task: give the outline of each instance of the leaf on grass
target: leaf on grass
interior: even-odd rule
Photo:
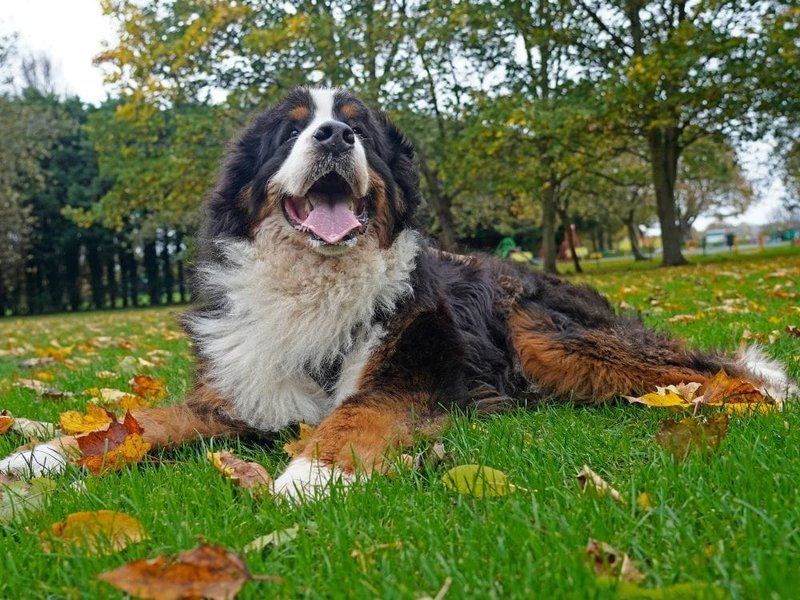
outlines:
[[[504,496],[517,490],[526,490],[509,482],[505,473],[499,470],[486,466],[474,464],[459,465],[451,469],[443,476],[443,482],[449,490],[476,497],[483,497]]]
[[[785,327],[785,332],[791,335],[796,337],[800,337],[800,327],[792,325],[790,325]]]
[[[646,576],[639,570],[627,554],[621,553],[608,544],[594,539],[590,539],[585,552],[598,576],[612,577],[623,582],[638,583],[644,580]]]
[[[27,512],[41,509],[45,504],[48,496],[56,489],[56,484],[53,480],[45,478],[35,478],[24,482],[11,475],[0,475],[0,523],[6,523]]]
[[[704,396],[697,402],[701,405],[720,406],[727,412],[753,414],[757,412],[764,413],[776,410],[780,407],[775,400],[758,389],[751,382],[744,380],[730,377],[721,369],[708,384]]]
[[[631,403],[640,403],[650,407],[682,407],[687,408],[691,405],[678,394],[665,388],[661,388],[664,392],[651,392],[639,397],[623,396]]]
[[[305,423],[300,423],[299,428],[298,437],[295,439],[285,443],[283,447],[284,452],[290,457],[294,457],[300,454],[307,446],[316,428]]]
[[[86,408],[86,414],[76,411],[67,411],[61,414],[59,420],[61,430],[68,435],[77,435],[106,429],[109,425],[115,419],[114,415],[103,408],[89,403]]]
[[[144,540],[147,536],[143,526],[138,520],[127,514],[109,510],[101,510],[72,513],[62,522],[54,523],[49,531],[43,533],[41,543],[45,552],[68,548],[81,550],[90,555],[107,554],[120,551],[129,545]]]
[[[120,410],[126,412],[140,408],[152,406],[152,402],[140,396],[112,388],[90,388],[84,391],[84,394],[93,396],[92,400],[98,402],[104,406]]]
[[[10,430],[13,425],[15,421],[13,417],[5,410],[0,411],[0,436]]]
[[[602,496],[607,495],[620,504],[624,504],[624,500],[620,493],[609,484],[600,476],[591,469],[588,465],[584,465],[580,472],[576,476],[580,486],[583,491],[590,489],[594,490],[597,495]]]
[[[297,537],[299,532],[299,526],[295,526],[280,530],[277,530],[265,535],[256,538],[245,546],[243,550],[245,553],[258,552],[269,546],[276,547],[287,543]]]
[[[135,374],[128,383],[132,390],[133,394],[141,397],[152,402],[157,402],[165,398],[167,394],[165,384],[163,379],[158,379],[147,375]]]
[[[266,469],[258,463],[245,461],[226,451],[220,452],[207,452],[207,457],[218,471],[237,485],[241,487],[255,491],[268,491],[272,489],[272,479]]]
[[[41,396],[56,399],[69,398],[74,396],[76,394],[49,386],[43,381],[36,379],[31,379],[21,378],[14,382],[14,387],[32,390]]]
[[[692,450],[704,453],[717,450],[722,441],[727,436],[729,418],[726,413],[717,413],[707,417],[698,416],[685,418],[679,421],[667,420],[661,422],[659,431],[656,436],[656,442],[669,451],[679,460],[684,460]]]
[[[637,500],[637,506],[641,509],[649,512],[652,508],[648,492],[644,491],[638,495]]]
[[[202,542],[198,547],[181,553],[173,557],[159,557],[134,561],[111,571],[105,572],[99,575],[100,579],[137,598],[157,598],[161,600],[168,600],[188,598],[208,598],[216,600],[229,600],[235,597],[246,582],[253,579],[241,557],[221,547]]]
[[[21,434],[29,439],[46,440],[53,438],[58,431],[57,425],[49,422],[37,421],[24,418],[16,418],[12,427],[12,430]]]
[[[142,436],[143,430],[134,417],[128,412],[123,423],[119,423],[115,416],[111,415],[112,421],[106,430],[100,431],[95,431],[77,438],[77,443],[84,457],[75,460],[76,464],[84,466],[93,474],[98,475],[105,472],[119,470],[125,465],[140,463],[149,450],[152,444],[144,441]]]
[[[19,365],[20,368],[27,369],[35,368],[45,366],[55,363],[56,361],[53,357],[47,356],[39,357],[30,358],[20,362]]]

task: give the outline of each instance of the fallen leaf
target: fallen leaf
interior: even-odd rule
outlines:
[[[638,583],[644,580],[646,576],[639,570],[627,554],[621,553],[608,544],[594,539],[590,539],[586,549],[586,553],[597,575],[612,577],[625,582]]]
[[[0,435],[4,434],[13,426],[14,422],[14,418],[7,411],[3,410],[0,414]]]
[[[174,557],[159,557],[134,561],[111,571],[99,574],[100,579],[137,598],[155,598],[161,600],[192,598],[208,598],[216,600],[229,600],[235,597],[246,582],[253,579],[241,557],[221,547],[202,542],[198,547],[181,553]]]
[[[117,377],[117,374],[111,371],[105,370],[101,370],[94,373],[97,378],[106,380],[107,379],[112,379]]]
[[[248,462],[235,456],[231,453],[227,451],[219,452],[207,452],[207,456],[217,470],[240,487],[256,491],[272,490],[272,480],[266,469],[260,464],[253,462]]]
[[[717,413],[707,417],[698,416],[685,418],[679,421],[667,420],[661,422],[659,431],[656,436],[656,442],[669,451],[679,460],[684,460],[692,450],[703,453],[716,450],[727,435],[729,419],[727,413]]]
[[[580,472],[576,476],[580,486],[583,491],[587,491],[587,489],[593,489],[597,495],[602,496],[609,495],[612,499],[621,504],[624,504],[624,500],[620,493],[612,487],[600,476],[591,469],[588,465],[584,465]]]
[[[258,552],[269,546],[280,546],[296,538],[299,532],[299,526],[294,526],[281,530],[277,530],[265,535],[259,536],[245,546],[243,550],[245,553]]]
[[[76,411],[68,411],[61,414],[59,420],[61,429],[65,434],[70,435],[82,434],[106,429],[111,422],[115,419],[114,415],[103,408],[89,403],[86,408],[86,414]]]
[[[688,408],[690,405],[678,394],[663,387],[664,392],[651,392],[639,397],[623,396],[631,403],[640,403],[650,407],[681,407]]]
[[[649,512],[652,508],[648,492],[644,491],[639,494],[637,498],[637,506],[641,509]]]
[[[63,522],[54,523],[49,531],[42,534],[42,545],[45,552],[52,552],[56,549],[70,548],[82,550],[88,555],[106,554],[120,551],[129,545],[144,540],[147,536],[141,523],[129,514],[108,510],[71,513]]]
[[[140,396],[152,402],[157,402],[165,398],[167,394],[166,388],[163,379],[159,379],[146,375],[136,374],[128,383],[134,395]]]
[[[110,471],[118,470],[127,464],[135,464],[141,461],[150,449],[151,444],[144,441],[142,436],[143,430],[133,416],[128,412],[123,423],[119,423],[114,415],[110,415],[112,420],[110,424],[106,430],[96,431],[77,437],[77,442],[83,456],[75,460],[76,464],[84,466],[95,475]]]
[[[316,428],[305,423],[300,423],[299,428],[298,437],[285,443],[283,447],[284,452],[291,457],[299,455],[307,446]]]
[[[20,480],[13,476],[3,475],[0,481],[0,523],[7,523],[28,512],[43,508],[48,496],[56,489],[56,484],[53,480],[45,478],[34,478],[27,481]]]
[[[680,323],[685,323],[694,321],[698,318],[694,315],[688,314],[679,314],[667,319],[668,322],[673,324]]]
[[[41,367],[55,363],[56,361],[55,359],[49,356],[42,357],[38,357],[30,358],[20,362],[18,366],[21,368],[26,369]]]
[[[698,402],[703,405],[714,406],[722,406],[730,412],[740,412],[751,409],[759,405],[770,406],[776,409],[777,405],[773,399],[759,390],[749,381],[730,377],[721,369],[708,383],[703,397]]]
[[[16,418],[11,430],[21,434],[28,438],[34,438],[38,440],[47,440],[52,438],[58,433],[58,428],[56,424],[48,422],[38,421],[22,418]]]
[[[799,327],[792,325],[790,325],[785,327],[785,332],[791,335],[796,337],[800,337],[800,327]]]
[[[476,497],[483,497],[504,496],[518,489],[526,490],[509,482],[505,473],[493,468],[475,464],[459,465],[451,469],[444,475],[443,482],[449,490]]]
[[[62,390],[49,386],[43,381],[36,379],[29,379],[21,378],[14,382],[14,387],[32,390],[41,396],[54,399],[69,398],[74,397],[74,393]]]

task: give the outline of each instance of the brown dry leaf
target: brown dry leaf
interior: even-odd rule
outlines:
[[[627,554],[621,553],[608,544],[594,539],[590,539],[586,549],[586,553],[597,575],[616,578],[622,581],[632,583],[639,583],[644,580],[646,576],[639,570]]]
[[[316,428],[305,423],[300,423],[298,437],[295,439],[285,443],[283,447],[284,452],[291,457],[294,457],[300,454],[307,446]]]
[[[135,597],[168,600],[190,598],[209,598],[215,600],[229,600],[235,597],[246,582],[253,578],[249,572],[243,559],[221,547],[202,542],[198,547],[181,553],[174,557],[159,557],[134,561],[111,571],[100,574],[98,578]]]
[[[152,402],[157,402],[165,398],[167,394],[164,381],[150,376],[138,374],[133,376],[128,383],[131,387],[133,394],[144,398]]]
[[[590,489],[594,490],[598,496],[609,496],[618,503],[624,504],[624,500],[620,493],[609,484],[600,476],[591,469],[588,465],[584,465],[580,472],[576,476],[580,486],[583,491]]]
[[[707,417],[689,417],[679,421],[667,420],[661,422],[660,429],[656,436],[656,442],[669,451],[679,460],[684,460],[692,450],[707,452],[716,450],[727,435],[729,418],[726,413],[717,413]]]
[[[696,401],[697,397],[697,392],[702,384],[698,382],[683,383],[683,382],[677,385],[671,385],[664,387],[656,386],[658,393],[664,394],[671,393],[676,394],[688,403],[692,403]]]
[[[256,491],[270,491],[272,487],[272,479],[266,469],[260,464],[253,462],[247,462],[227,451],[207,452],[207,456],[217,470],[240,487]]]
[[[88,555],[107,554],[120,551],[129,545],[146,539],[147,535],[141,523],[133,517],[124,513],[106,510],[73,513],[66,517],[65,521],[54,523],[49,531],[42,533],[41,544],[46,553],[65,548],[82,550]]]
[[[74,393],[65,391],[49,386],[44,382],[37,379],[29,379],[21,378],[14,382],[14,387],[29,389],[34,391],[41,396],[54,399],[69,398],[74,396]]]
[[[86,408],[86,414],[76,411],[68,411],[61,414],[59,420],[62,431],[68,435],[75,435],[98,431],[106,429],[111,422],[115,419],[114,415],[103,408],[93,404],[88,404]]]
[[[56,362],[54,358],[48,356],[31,358],[30,358],[20,362],[18,366],[21,368],[26,369],[35,368],[50,365]]]
[[[730,377],[721,369],[708,383],[704,394],[699,403],[704,405],[715,406],[723,406],[728,412],[740,412],[750,410],[756,410],[755,406],[763,406],[760,411],[775,409],[777,405],[773,399],[759,390],[749,381]]]
[[[143,430],[134,417],[128,412],[123,423],[119,423],[115,416],[111,415],[112,421],[106,430],[100,431],[95,431],[77,438],[77,442],[83,456],[75,461],[79,465],[84,466],[93,474],[98,475],[105,472],[119,470],[125,465],[140,463],[152,445],[144,441],[142,436]]]
[[[0,414],[0,435],[4,434],[11,428],[14,423],[14,418],[4,409]]]
[[[796,337],[800,337],[800,327],[792,325],[790,325],[785,327],[785,332],[791,335]]]

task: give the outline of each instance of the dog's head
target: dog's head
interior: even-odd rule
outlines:
[[[381,248],[388,247],[403,228],[408,227],[420,199],[417,170],[413,160],[413,149],[400,131],[380,112],[369,107],[349,92],[338,89],[311,89],[299,88],[288,94],[280,103],[262,112],[229,150],[216,187],[210,199],[210,211],[206,234],[212,238],[223,236],[253,237],[266,226],[280,231],[281,238],[323,255],[340,255],[357,245],[363,236],[375,236]]]

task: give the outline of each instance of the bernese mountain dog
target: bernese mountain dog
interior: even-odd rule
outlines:
[[[331,481],[351,482],[358,476],[385,470],[390,456],[411,443],[415,433],[437,434],[451,409],[490,411],[552,397],[593,404],[681,382],[705,382],[721,369],[758,384],[779,400],[798,391],[781,365],[752,348],[734,357],[690,350],[679,340],[643,327],[641,321],[615,314],[607,300],[593,289],[490,257],[457,255],[437,250],[416,229],[414,216],[421,199],[413,149],[405,136],[382,114],[343,89],[301,89],[289,93],[280,103],[262,112],[229,149],[207,204],[194,285],[195,307],[184,319],[197,354],[196,384],[183,404],[134,412],[152,446],[166,447],[200,436],[275,432],[300,422],[318,425],[310,442],[275,481],[275,493],[297,498],[319,495]],[[71,443],[63,438],[0,462],[0,470],[60,469],[65,462],[62,453]]]

